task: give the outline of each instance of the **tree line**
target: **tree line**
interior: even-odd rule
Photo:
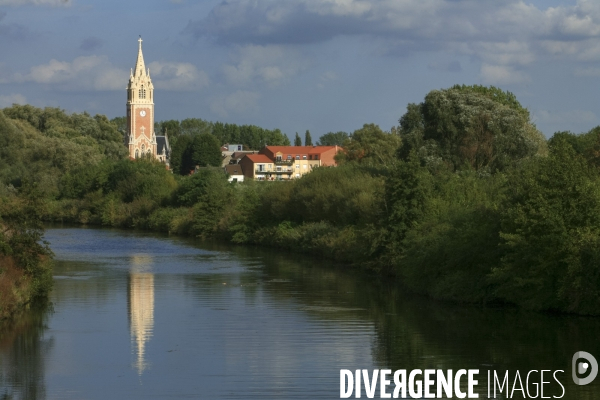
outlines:
[[[349,134],[333,133],[319,142],[341,139],[345,151],[337,155],[337,168],[320,168],[292,182],[247,182],[231,185],[220,168],[204,168],[192,176],[174,175],[153,160],[130,161],[112,148],[121,138],[117,124],[83,114],[61,117],[46,125],[44,113],[60,113],[56,109],[45,110],[16,106],[0,112],[0,140],[8,135],[8,152],[0,145],[0,170],[3,198],[34,183],[42,195],[42,219],[154,230],[306,252],[394,277],[399,286],[437,298],[478,304],[505,303],[536,310],[547,310],[600,315],[600,127],[583,134],[559,132],[547,141],[530,120],[530,115],[513,94],[494,87],[460,86],[429,92],[421,103],[408,105],[397,126],[388,131],[369,123]],[[193,139],[214,134],[205,130],[179,136]],[[88,128],[80,130],[74,121],[83,121]],[[57,151],[62,145],[72,152]],[[85,164],[76,161],[87,156]],[[200,152],[199,139],[194,150]]]

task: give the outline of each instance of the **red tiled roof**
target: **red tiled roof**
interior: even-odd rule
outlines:
[[[254,163],[272,163],[273,161],[263,154],[249,154],[244,157],[246,157],[252,161]]]
[[[320,154],[331,150],[336,148],[336,146],[268,146],[266,148],[274,154],[280,152],[285,155],[292,155],[313,154]],[[339,150],[343,149],[341,147],[337,146]]]

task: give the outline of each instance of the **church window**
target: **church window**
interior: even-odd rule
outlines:
[[[138,94],[140,99],[145,99],[146,97],[146,91],[144,87],[142,86],[139,90],[139,94]]]
[[[145,151],[145,146],[146,145],[142,144],[142,153],[146,152]]]
[[[136,159],[139,158],[139,151],[137,148],[135,152],[135,157]]]

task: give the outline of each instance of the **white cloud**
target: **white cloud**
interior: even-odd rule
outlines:
[[[23,104],[21,105],[27,104],[27,100],[26,100],[25,96],[21,95],[22,94],[12,93],[14,94],[6,95],[0,95],[0,108],[10,107],[13,104]]]
[[[207,74],[203,71],[197,69],[192,63],[185,63],[163,62],[156,61],[149,64],[151,76],[155,88],[166,90],[181,91],[196,90],[205,87],[209,84],[209,79]]]
[[[388,54],[405,54],[409,51],[451,50],[458,53],[476,57],[486,64],[487,75],[501,75],[501,69],[489,66],[506,66],[519,67],[531,65],[540,58],[547,55],[584,60],[600,60],[600,46],[595,43],[600,37],[600,3],[596,0],[577,0],[574,5],[542,8],[523,0],[484,1],[464,0],[380,0],[376,1],[358,0],[230,0],[217,4],[204,20],[190,22],[184,32],[197,37],[204,36],[211,37],[221,43],[255,47],[288,44],[304,44],[328,41],[335,37],[358,35],[382,40],[389,47]],[[232,81],[240,82],[260,78],[260,68],[240,62],[236,65],[229,65],[224,68],[225,75]],[[287,75],[278,63],[271,79],[276,81]],[[525,77],[517,73],[517,79],[522,81]]]
[[[263,46],[257,45],[247,45],[238,47],[232,57],[236,61],[234,65],[229,64],[222,66],[222,71],[228,83],[236,85],[246,85],[258,81],[265,83],[270,86],[276,86],[306,67],[306,62],[301,59],[295,50],[286,49],[285,47],[276,45]]]
[[[106,56],[84,56],[74,59],[72,62],[60,61],[53,59],[48,63],[32,67],[27,74],[15,73],[10,80],[18,82],[33,82],[43,84],[52,85],[63,90],[96,90],[100,91],[119,90],[124,90],[127,82],[128,76],[127,72],[112,65]]]
[[[35,5],[61,6],[69,6],[72,4],[72,0],[0,0],[0,6],[6,6],[6,5],[10,6]]]
[[[255,112],[259,110],[258,101],[260,98],[260,94],[256,92],[239,90],[226,96],[222,96],[214,99],[210,107],[211,111],[223,118],[228,117],[231,113],[238,114],[251,112]]]
[[[513,67],[500,65],[492,65],[484,63],[481,67],[480,76],[485,83],[492,84],[509,84],[520,83],[529,81],[529,77],[520,71],[516,71]]]

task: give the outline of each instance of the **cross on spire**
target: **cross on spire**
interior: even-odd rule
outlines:
[[[137,77],[146,75],[145,66],[142,51],[142,41],[141,35],[140,35],[138,40],[139,44],[138,54],[136,62],[135,73],[134,75]]]

